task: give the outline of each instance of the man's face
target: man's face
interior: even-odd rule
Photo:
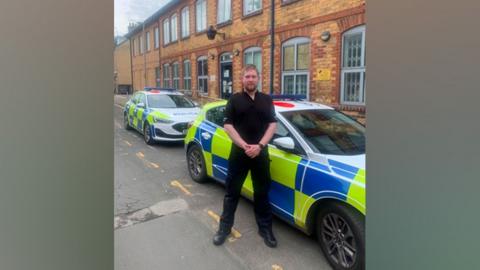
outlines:
[[[255,70],[247,70],[243,76],[242,81],[244,88],[249,92],[251,92],[255,91],[258,83],[258,79],[259,79]]]

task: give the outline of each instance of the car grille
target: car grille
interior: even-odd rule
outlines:
[[[188,129],[188,122],[184,122],[182,123],[178,123],[172,126],[173,128],[174,129],[178,131],[179,132],[183,132],[183,130]]]
[[[155,128],[155,135],[159,137],[170,138],[175,139],[179,138],[183,138],[186,136],[182,134],[178,135],[173,135],[165,133],[161,130],[157,128]]]

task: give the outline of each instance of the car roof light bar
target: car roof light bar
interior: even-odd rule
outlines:
[[[283,94],[281,95],[271,95],[272,99],[275,100],[306,100],[306,95],[295,95]]]

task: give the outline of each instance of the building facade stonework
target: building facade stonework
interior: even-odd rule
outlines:
[[[255,64],[261,73],[260,88],[262,92],[270,93],[271,36],[270,31],[271,9],[270,0],[185,0],[183,1],[172,1],[128,34],[131,46],[133,83],[134,90],[140,90],[147,86],[173,87],[191,92],[193,96],[204,96],[212,98],[228,98],[231,93],[241,90],[241,69],[247,63]],[[275,0],[275,33],[273,90],[275,94],[305,94],[308,100],[328,104],[356,117],[365,122],[365,0]],[[206,32],[211,25],[219,32],[213,40],[208,40]]]

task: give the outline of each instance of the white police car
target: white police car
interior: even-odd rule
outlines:
[[[152,144],[157,141],[183,141],[188,127],[188,123],[195,119],[200,110],[197,104],[181,93],[173,89],[148,87],[145,90],[136,92],[132,97],[125,105],[123,112],[124,116],[124,126],[127,130],[134,129],[144,135],[144,139],[147,144]]]

